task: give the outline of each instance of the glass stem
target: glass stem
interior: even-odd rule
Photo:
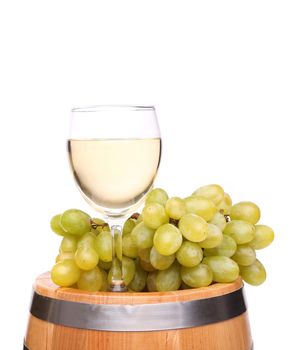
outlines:
[[[112,245],[112,253],[113,251],[112,260],[112,278],[111,283],[108,289],[113,292],[123,292],[127,291],[123,278],[122,259],[122,224],[115,224],[111,225]]]

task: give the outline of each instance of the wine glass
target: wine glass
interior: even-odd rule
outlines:
[[[101,213],[109,224],[111,229],[113,256],[112,260],[113,268],[115,263],[115,270],[110,287],[110,291],[125,291],[121,262],[122,258],[122,226],[127,217],[141,204],[146,194],[152,187],[159,166],[161,155],[161,140],[159,127],[154,106],[103,105],[72,109],[70,131],[68,142],[68,150],[70,163],[76,183],[85,200],[96,210]]]

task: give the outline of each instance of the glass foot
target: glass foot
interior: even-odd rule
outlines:
[[[112,282],[109,288],[109,291],[112,292],[127,292],[128,290],[123,281],[114,281],[116,282]]]

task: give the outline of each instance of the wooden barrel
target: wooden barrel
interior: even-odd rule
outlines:
[[[247,312],[243,292],[243,284],[241,279],[229,284],[214,284],[209,287],[171,292],[151,293],[128,293],[86,292],[70,288],[60,288],[51,282],[49,273],[45,273],[37,278],[34,288],[29,320],[25,340],[24,349],[33,350],[138,350],[194,350],[198,349],[215,350],[252,350],[252,342]]]

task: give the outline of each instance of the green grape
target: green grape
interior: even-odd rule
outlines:
[[[111,228],[110,228],[109,224],[107,224],[103,227],[102,231],[106,231],[111,232]]]
[[[74,260],[74,254],[75,256],[74,252],[60,252],[60,254],[58,254],[55,261],[56,263],[59,262],[66,260]]]
[[[221,283],[227,283],[235,281],[239,275],[239,267],[237,263],[231,259],[225,256],[208,256],[210,257],[205,257],[203,260],[203,264],[204,264],[208,265],[212,272],[213,277],[213,281]]]
[[[138,255],[140,259],[148,263],[150,263],[150,254],[151,248],[147,248],[145,249],[139,249],[138,251]]]
[[[106,271],[110,270],[111,266],[112,266],[112,261],[108,262],[105,262],[101,260],[100,259],[98,264],[99,268]]]
[[[264,225],[255,225],[255,232],[253,240],[248,244],[253,248],[257,250],[262,249],[270,245],[274,239],[274,233],[272,229],[268,226]]]
[[[257,286],[263,283],[266,279],[266,271],[263,265],[260,261],[256,259],[256,260],[252,265],[246,266],[240,266],[240,272],[241,276],[245,282],[254,286]]]
[[[123,228],[122,235],[127,234],[131,233],[131,232],[136,225],[136,221],[137,220],[130,218],[124,223]]]
[[[66,211],[61,215],[60,224],[64,230],[68,232],[70,234],[76,235],[78,236],[90,231],[91,230],[90,217],[89,215],[80,210],[75,209],[71,209]]]
[[[217,247],[208,249],[204,249],[204,255],[207,256],[223,256],[230,257],[234,255],[236,251],[237,247],[237,245],[233,238],[227,235],[223,234],[223,238],[221,243]]]
[[[54,265],[51,271],[51,278],[54,283],[62,287],[67,287],[71,286],[77,282],[80,276],[81,271],[75,263],[74,260],[63,260],[65,261],[61,261]]]
[[[222,214],[229,215],[232,205],[232,200],[229,194],[228,193],[224,193],[224,196],[221,202],[217,204],[217,208]]]
[[[105,221],[99,218],[94,218],[90,221],[92,222],[91,225],[92,227],[91,232],[97,233],[97,234],[102,231],[103,227],[104,227]],[[94,226],[97,226],[95,229]]]
[[[107,277],[107,272],[101,269],[100,269],[102,276],[102,282],[101,286],[99,290],[102,291],[108,291],[109,289],[109,287]]]
[[[122,259],[122,237],[121,232],[120,232],[117,230],[115,230],[114,235],[114,244],[116,256],[121,262]]]
[[[104,223],[106,224],[97,227],[95,231],[96,233],[97,236],[98,234],[105,231],[110,232],[110,228],[108,224]]]
[[[239,245],[235,253],[231,258],[235,261],[240,265],[244,266],[248,266],[252,264],[256,259],[256,254],[254,249],[252,247],[247,244],[243,244],[245,245]]]
[[[91,291],[98,291],[102,289],[105,290],[101,287],[107,286],[107,274],[106,272],[102,270],[102,272],[97,266],[93,269],[88,271],[85,271],[81,272],[80,277],[77,283],[77,287],[82,290]]]
[[[181,277],[184,283],[189,286],[195,288],[201,287],[205,287],[211,284],[213,278],[211,269],[206,265],[202,263],[200,263],[197,265],[192,267],[188,267],[182,266],[181,269]]]
[[[206,221],[201,217],[195,214],[189,213],[183,216],[179,221],[179,222],[178,226],[183,236],[188,240],[194,242],[200,242],[206,239],[208,234],[208,226]]]
[[[137,225],[142,222],[143,222],[143,216],[140,214],[137,219],[136,221],[136,225]]]
[[[186,241],[184,241],[179,249],[176,254],[176,257],[179,263],[184,266],[188,267],[192,267],[198,265],[202,260],[203,256],[203,252],[199,245],[197,243]]]
[[[99,226],[104,224],[106,222],[102,219],[98,218],[92,218],[92,220],[91,220],[93,224],[99,225]]]
[[[125,233],[122,237],[122,251],[123,255],[124,255],[131,258],[136,258],[138,254],[137,253],[137,247],[132,237],[131,233]]]
[[[136,267],[134,261],[130,258],[123,256],[122,259],[122,266],[123,280],[126,286],[130,284],[130,283],[133,279],[135,275],[135,273]]]
[[[212,219],[212,220],[209,221],[209,223],[214,225],[218,227],[221,231],[224,231],[225,228],[227,223],[226,220],[225,216],[219,212],[217,212]]]
[[[150,203],[146,204],[142,211],[143,221],[145,225],[146,226],[152,229],[156,229],[162,225],[167,223],[169,222],[169,218],[163,206],[157,203]]]
[[[223,200],[224,196],[224,191],[222,187],[216,184],[210,184],[212,185],[207,185],[199,188],[192,194],[199,196],[204,197],[210,200],[216,205],[220,203]]]
[[[224,232],[224,234],[226,234],[230,236],[235,240],[237,244],[243,244],[248,243],[253,240],[255,232],[255,228],[254,225],[253,225],[248,222],[241,220],[231,220],[226,226]]]
[[[132,291],[139,292],[143,290],[145,288],[147,276],[147,272],[140,267],[139,263],[136,263],[136,268],[134,277],[129,285],[129,287]]]
[[[99,261],[99,257],[97,253],[94,249],[90,247],[85,246],[83,247],[78,248],[75,254],[75,261],[78,267],[83,270],[90,270],[97,266],[97,265]]]
[[[93,247],[95,242],[96,236],[93,232],[88,232],[81,236],[81,237],[78,242],[77,246],[78,248],[85,247]]]
[[[141,266],[144,270],[149,272],[154,271],[155,271],[155,269],[151,264],[150,258],[150,254],[151,248],[146,248],[148,249],[144,249],[138,250],[139,262]]]
[[[151,251],[150,252],[150,262],[153,267],[158,270],[164,270],[168,268],[172,265],[175,260],[175,254],[169,255],[163,255],[159,253],[155,247],[152,247]]]
[[[158,271],[152,271],[154,272],[149,272],[147,278],[146,282],[147,288],[149,292],[157,292],[156,284],[157,272]]]
[[[144,222],[139,223],[141,224],[136,225],[133,229],[131,233],[131,237],[135,246],[139,249],[143,249],[150,248],[153,246],[153,239],[155,230],[146,226]]]
[[[156,287],[158,292],[167,291],[171,291],[178,290],[180,287],[181,283],[180,268],[179,264],[175,261],[168,269],[160,271],[157,272],[156,283]]]
[[[222,232],[219,227],[213,224],[208,223],[208,235],[206,239],[201,242],[198,243],[201,248],[212,248],[216,247],[220,245],[223,239],[223,235]]]
[[[243,220],[248,222],[252,224],[255,224],[259,221],[260,217],[260,211],[259,207],[255,204],[251,202],[247,201],[243,202],[240,202],[232,206],[231,210],[230,211],[230,216],[232,220]]]
[[[192,213],[201,216],[204,220],[208,221],[211,220],[217,211],[217,209],[212,201],[208,199],[201,196],[191,196],[186,198],[185,198],[184,202],[185,201],[187,213]]]
[[[67,234],[67,233],[60,224],[61,216],[61,214],[60,214],[53,216],[53,217],[50,222],[51,229],[57,234],[61,236],[63,236]]]
[[[139,259],[139,263],[140,265],[145,271],[150,272],[155,271],[155,269],[152,265],[152,264],[146,261]]]
[[[165,208],[166,212],[170,218],[177,220],[179,220],[182,216],[186,214],[186,206],[184,200],[178,197],[173,197],[167,200]]]
[[[77,238],[75,238],[75,236],[70,235],[66,235],[62,240],[60,245],[60,249],[59,249],[61,253],[64,252],[64,253],[69,252],[70,252],[74,253],[77,249]]]
[[[159,188],[156,188],[154,189],[148,193],[145,202],[145,204],[156,203],[161,204],[159,205],[165,206],[168,199],[168,195],[164,190]]]
[[[99,259],[105,262],[111,262],[112,260],[113,255],[112,246],[112,236],[110,232],[105,230],[100,233],[99,234],[95,239],[94,248],[98,255],[99,255]]]
[[[92,227],[90,231],[90,232],[94,234],[95,236],[96,237],[100,231],[96,229],[95,229]]]
[[[175,226],[171,224],[167,224],[160,226],[156,231],[153,239],[154,245],[158,252],[163,255],[171,255],[175,253],[180,247],[183,239],[180,230]]]

